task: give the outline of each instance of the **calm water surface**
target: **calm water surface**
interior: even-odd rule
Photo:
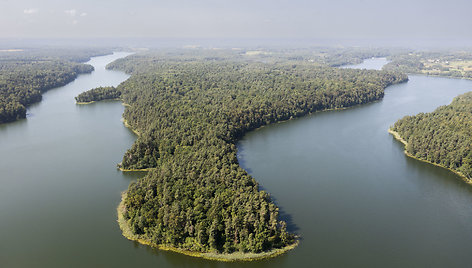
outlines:
[[[97,69],[92,74],[82,75],[69,85],[46,92],[42,102],[29,108],[29,119],[0,126],[0,267],[135,267],[143,265],[154,267],[433,267],[466,267],[472,263],[472,225],[472,189],[449,171],[407,158],[403,153],[403,147],[387,133],[388,127],[404,115],[433,111],[437,106],[449,103],[457,94],[472,90],[472,81],[416,76],[411,76],[408,83],[389,87],[382,101],[342,111],[317,113],[307,117],[265,127],[250,133],[238,144],[240,162],[275,199],[292,229],[303,237],[299,247],[285,255],[272,259],[249,263],[219,263],[152,249],[127,240],[122,236],[116,221],[116,209],[122,191],[142,173],[122,173],[116,170],[116,165],[136,138],[120,121],[124,107],[118,102],[105,102],[82,106],[76,106],[73,97],[81,92],[97,86],[117,85],[129,77],[124,73],[104,70],[106,64],[128,54],[117,53],[109,56],[93,58],[90,63]],[[373,68],[370,60],[357,68]]]
[[[346,65],[340,67],[342,68],[347,68],[362,69],[366,69],[381,70],[383,66],[389,62],[386,58],[370,58],[372,59],[363,60],[365,61],[361,64],[351,65]]]
[[[403,154],[403,145],[392,138],[387,131],[390,125],[403,116],[432,111],[438,106],[450,103],[455,96],[472,90],[472,81],[420,76],[410,76],[410,82],[389,87],[382,101],[346,110],[317,113],[307,117],[262,128],[246,135],[239,145],[239,159],[242,164],[276,200],[294,229],[303,238],[299,247],[282,258],[282,264],[273,259],[273,266],[297,267],[295,265],[309,265],[323,267],[470,267],[472,260],[472,224],[472,187],[462,182],[458,176],[444,169],[408,158]],[[377,63],[386,59],[375,59],[356,67],[382,66]]]

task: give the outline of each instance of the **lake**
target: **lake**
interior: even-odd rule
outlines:
[[[115,86],[129,77],[122,72],[105,70],[105,65],[129,53],[116,53],[112,55],[92,58],[90,62],[96,69],[93,73],[80,75],[73,83],[45,92],[42,102],[28,108],[28,119],[0,126],[0,267],[134,267],[142,265],[158,267],[441,267],[464,267],[472,264],[472,255],[468,252],[472,245],[472,189],[453,173],[441,168],[408,158],[403,153],[403,146],[387,133],[388,127],[403,116],[434,110],[437,106],[447,104],[457,95],[472,90],[472,81],[411,75],[410,82],[389,87],[383,100],[351,109],[316,113],[306,117],[264,127],[247,134],[238,144],[240,162],[272,196],[281,209],[290,229],[303,237],[297,249],[276,258],[248,263],[220,263],[153,249],[128,240],[123,237],[116,221],[116,207],[120,200],[120,194],[129,184],[144,173],[121,173],[115,166],[137,137],[120,122],[124,108],[120,102],[101,102],[88,105],[76,105],[74,99],[79,93],[98,86]],[[384,59],[371,59],[354,68],[382,66]]]
[[[469,251],[472,246],[472,188],[450,171],[409,158],[403,154],[404,147],[387,132],[388,128],[403,116],[432,111],[438,106],[450,103],[455,96],[472,90],[472,81],[411,75],[409,82],[388,87],[381,101],[345,110],[315,113],[307,117],[261,128],[246,135],[239,143],[239,159],[243,167],[249,171],[274,198],[285,214],[293,230],[303,237],[299,247],[282,258],[283,265],[273,259],[273,266],[295,267],[308,264],[321,267],[467,267],[472,263],[472,256]],[[374,59],[355,67],[362,68],[378,67],[384,59]]]
[[[379,58],[373,58],[365,60],[360,64],[349,65],[345,65],[339,67],[341,68],[349,68],[360,69],[364,69],[381,70],[383,66],[389,62],[386,58],[381,57]]]

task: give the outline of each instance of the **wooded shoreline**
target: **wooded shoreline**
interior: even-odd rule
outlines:
[[[465,182],[472,185],[472,180],[468,178],[463,174],[460,172],[447,167],[424,159],[421,159],[407,152],[406,147],[408,144],[400,135],[399,133],[389,128],[388,132],[397,140],[401,142],[404,146],[405,148],[404,153],[409,157],[423,162],[437,166],[448,170],[456,174],[457,175]]]
[[[168,245],[156,244],[151,241],[134,234],[133,233],[123,214],[125,210],[125,202],[127,191],[122,193],[122,197],[120,203],[117,208],[117,213],[118,217],[117,221],[122,231],[123,236],[129,240],[138,242],[138,243],[156,248],[160,250],[171,251],[183,254],[189,256],[211,260],[227,262],[244,261],[244,262],[272,258],[283,254],[290,250],[291,250],[298,246],[299,242],[298,238],[294,239],[294,243],[279,249],[274,249],[266,252],[256,253],[250,253],[235,252],[230,254],[212,253],[205,253],[176,248]]]

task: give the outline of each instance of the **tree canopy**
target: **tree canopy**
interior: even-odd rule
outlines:
[[[76,97],[75,98],[78,103],[86,103],[96,101],[119,99],[121,95],[121,92],[116,89],[117,88],[110,86],[112,87],[100,87],[89,90],[84,92],[80,94]]]
[[[379,71],[340,69],[301,60],[274,60],[268,59],[264,62],[231,57],[208,57],[204,59],[178,54],[174,56],[148,53],[144,55],[134,55],[110,64],[109,68],[125,70],[133,75],[117,88],[121,93],[121,98],[127,105],[123,116],[129,125],[140,134],[133,146],[125,153],[120,167],[126,170],[152,169],[145,177],[130,185],[124,201],[125,209],[123,215],[133,233],[143,239],[151,242],[199,252],[260,252],[283,247],[294,243],[294,235],[286,231],[286,224],[278,218],[278,208],[267,192],[260,190],[257,182],[244,170],[240,167],[236,155],[236,142],[246,132],[264,125],[305,115],[312,112],[328,109],[343,108],[378,100],[384,95],[384,87],[407,80],[407,76],[399,73]]]
[[[89,73],[93,71],[93,67],[90,65],[78,63],[78,61],[86,61],[92,56],[99,55],[107,52],[109,50],[99,49],[56,50],[48,49],[33,49],[29,50],[16,52],[0,52],[0,123],[4,123],[14,121],[26,117],[26,107],[31,104],[42,100],[42,93],[46,90],[67,84],[76,78],[78,74],[85,73]]]
[[[423,113],[413,116],[407,116],[399,120],[394,124],[393,129],[396,132],[407,142],[406,151],[413,156],[445,167],[459,172],[469,179],[472,177],[472,92],[457,96],[450,105],[442,106],[438,108],[432,113]]]

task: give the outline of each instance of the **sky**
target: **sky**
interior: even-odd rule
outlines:
[[[389,40],[393,39],[454,40],[472,40],[472,0],[451,0],[447,1],[427,0],[288,0],[111,0],[0,0],[0,38],[189,38],[242,39],[246,38],[275,39],[380,39]]]

